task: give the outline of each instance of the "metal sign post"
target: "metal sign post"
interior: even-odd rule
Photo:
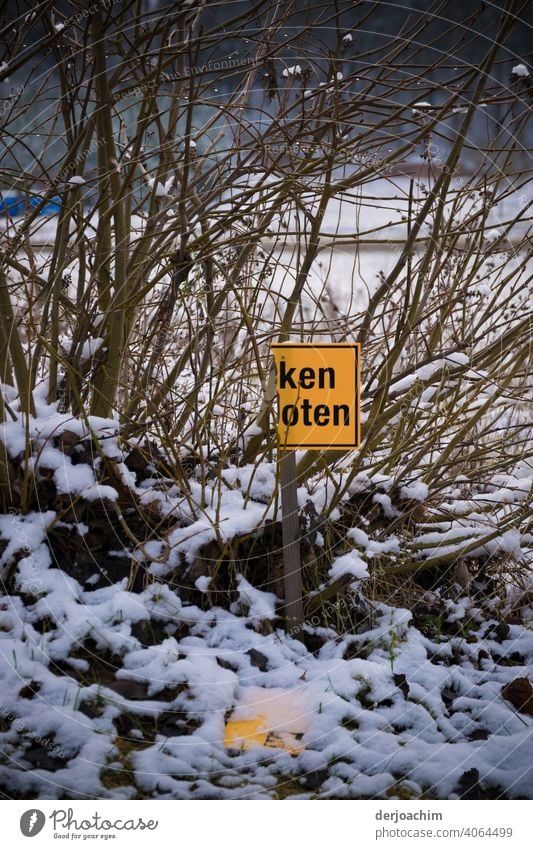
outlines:
[[[302,577],[300,543],[301,536],[298,511],[295,448],[303,448],[317,450],[356,450],[360,443],[360,423],[359,402],[360,382],[359,373],[360,345],[356,343],[326,343],[322,344],[302,343],[279,343],[272,346],[276,367],[279,414],[277,430],[278,434],[278,469],[281,488],[282,526],[286,619],[288,628],[297,628],[303,621]]]
[[[300,533],[298,509],[296,475],[296,462],[294,450],[279,450],[278,463],[281,488],[282,528],[285,600],[286,610],[286,622],[289,629],[299,626],[303,621],[302,575],[301,570]]]

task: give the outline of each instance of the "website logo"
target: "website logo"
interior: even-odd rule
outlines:
[[[23,835],[27,837],[33,837],[40,833],[44,826],[46,819],[44,813],[38,809],[30,809],[23,813],[20,819],[20,829]]]

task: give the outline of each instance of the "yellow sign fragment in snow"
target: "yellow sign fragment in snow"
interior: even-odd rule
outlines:
[[[305,748],[301,741],[308,726],[306,715],[308,709],[299,693],[277,689],[266,690],[262,688],[247,687],[241,702],[237,705],[225,728],[224,743],[226,748],[248,750],[256,745],[282,749],[293,755],[299,754]]]
[[[303,748],[299,742],[303,736],[303,732],[295,733],[269,730],[266,724],[266,717],[260,716],[253,719],[243,720],[230,720],[226,723],[224,742],[226,748],[235,748],[247,750],[256,745],[283,749],[294,755],[298,754]]]
[[[260,716],[253,719],[229,720],[225,728],[225,732],[224,743],[226,748],[242,748],[246,750],[255,745],[266,745],[266,741],[268,736],[268,730],[266,727],[266,717]]]

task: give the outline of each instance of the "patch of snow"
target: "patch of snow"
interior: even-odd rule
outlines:
[[[383,510],[384,514],[387,518],[394,518],[400,516],[401,514],[393,505],[391,499],[388,495],[384,494],[377,494],[373,496],[373,502],[380,504]]]
[[[433,107],[431,103],[425,101],[421,101],[414,104],[412,108],[412,114],[413,116],[426,114],[426,109],[432,109]]]
[[[390,388],[390,392],[391,396],[397,394],[404,392],[411,388],[416,381],[417,377],[417,373],[413,373],[391,384]]]
[[[80,360],[80,363],[92,358],[102,346],[104,342],[104,339],[100,337],[93,337],[89,336],[77,350],[77,354]],[[70,353],[72,348],[72,340],[66,337],[60,338],[61,346],[66,353]]]
[[[173,175],[167,179],[165,183],[157,182],[155,193],[156,197],[162,197],[169,196],[171,192],[175,179]]]
[[[253,624],[258,625],[264,620],[270,620],[275,618],[276,614],[275,609],[276,597],[273,593],[267,592],[255,588],[241,575],[237,575],[237,588],[239,599],[239,603],[247,609],[247,616]]]
[[[445,362],[453,365],[462,366],[468,365],[470,362],[470,357],[463,353],[459,352],[453,352],[448,355],[444,358]]]
[[[429,493],[429,489],[427,485],[421,481],[415,481],[400,488],[400,498],[407,500],[416,500],[421,502],[426,500]]]
[[[362,579],[368,577],[368,570],[366,564],[355,550],[353,550],[345,554],[335,558],[329,570],[329,574],[333,580],[348,575],[352,576],[357,579]]]
[[[211,582],[212,578],[207,576],[201,576],[195,580],[195,585],[201,593],[207,593],[209,589],[209,586]]]
[[[353,528],[348,531],[347,536],[350,540],[351,539],[358,545],[365,548],[369,545],[369,537],[366,532],[359,528]]]
[[[284,77],[295,76],[301,75],[302,71],[302,70],[300,65],[296,65],[290,67],[283,70],[283,75]]]
[[[112,501],[117,501],[118,497],[118,492],[111,486],[96,483],[82,491],[82,497],[88,501],[93,501],[105,499]],[[78,466],[73,468],[79,468]]]

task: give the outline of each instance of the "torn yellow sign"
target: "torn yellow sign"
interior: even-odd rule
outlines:
[[[266,745],[266,741],[268,736],[268,730],[265,726],[266,722],[266,716],[260,716],[253,719],[229,720],[225,728],[224,746],[228,748],[242,748],[246,750],[255,745]]]
[[[224,744],[226,748],[236,748],[247,750],[257,745],[283,749],[294,755],[298,754],[304,747],[298,742],[303,738],[303,733],[281,732],[270,730],[266,727],[266,717],[262,716],[253,719],[243,720],[228,720],[225,730]]]
[[[243,692],[243,697],[225,726],[224,747],[248,750],[256,745],[282,749],[293,755],[299,754],[305,748],[301,742],[308,725],[306,717],[308,709],[303,701],[300,693],[278,689],[268,689],[249,687]]]

